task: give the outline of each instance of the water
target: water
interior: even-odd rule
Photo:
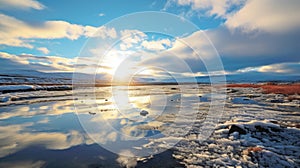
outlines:
[[[172,156],[172,152],[170,148],[179,141],[181,136],[187,134],[193,123],[200,108],[201,104],[199,100],[199,95],[204,93],[209,92],[209,88],[201,89],[201,94],[197,87],[191,86],[186,86],[179,88],[173,88],[174,86],[141,86],[128,88],[120,87],[114,87],[112,92],[108,87],[95,88],[96,90],[82,89],[75,91],[76,100],[74,105],[74,100],[66,99],[61,100],[62,96],[45,101],[41,97],[41,101],[31,101],[39,103],[23,103],[12,105],[2,106],[0,109],[0,167],[10,167],[18,165],[33,167],[118,167],[130,164],[137,165],[137,167],[151,167],[154,165],[165,165],[170,167],[181,166]],[[137,156],[141,159],[154,155],[154,157],[146,162],[142,161],[130,163],[127,158],[123,159],[121,155]],[[140,115],[143,110],[149,112],[145,115]],[[207,113],[205,109],[202,109],[201,113]]]
[[[147,167],[184,167],[172,156],[175,144],[183,139],[188,140],[200,137],[204,139],[212,133],[221,116],[221,121],[232,120],[232,116],[239,117],[246,120],[267,119],[289,126],[299,123],[299,107],[280,107],[273,103],[269,103],[265,100],[271,99],[273,95],[261,95],[252,99],[245,97],[253,91],[249,89],[226,95],[227,99],[219,92],[211,93],[212,89],[206,85],[195,86],[191,85],[182,86],[138,86],[126,87],[122,86],[90,88],[74,88],[74,102],[70,91],[57,91],[49,92],[45,91],[33,93],[32,92],[14,93],[13,97],[22,95],[23,99],[12,102],[2,103],[0,109],[0,167],[12,167],[16,166],[27,167],[122,167],[126,166]],[[226,106],[222,114],[222,106],[226,100]],[[185,151],[193,150],[186,147]],[[138,156],[133,159],[129,156]],[[39,98],[31,98],[34,96]]]
[[[254,100],[244,97],[236,97],[232,99],[232,103],[237,104],[258,104],[258,102]]]

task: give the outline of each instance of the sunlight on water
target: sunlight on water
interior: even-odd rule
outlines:
[[[124,150],[128,150],[135,155],[140,156],[145,156],[161,152],[171,147],[188,133],[191,129],[197,115],[208,114],[206,110],[200,111],[198,110],[201,103],[199,100],[199,92],[198,88],[191,85],[182,87],[174,86],[118,86],[102,88],[97,88],[94,95],[89,93],[86,87],[83,95],[79,89],[76,95],[79,95],[75,103],[79,119],[83,127],[92,139],[103,147],[115,153],[120,153]],[[165,144],[159,148],[153,142],[160,141],[162,137],[167,137]],[[202,93],[209,92],[208,88],[203,89]],[[88,109],[86,101],[90,103]],[[94,91],[91,88],[90,92]]]
[[[0,109],[0,138],[1,144],[0,151],[0,156],[3,161],[8,160],[19,160],[24,157],[47,161],[51,165],[59,164],[51,161],[53,159],[59,159],[63,150],[70,155],[77,155],[77,152],[88,151],[95,151],[88,154],[80,159],[85,159],[96,153],[99,157],[91,159],[87,159],[89,162],[98,161],[103,152],[110,153],[105,157],[115,158],[110,164],[115,162],[116,156],[127,150],[134,154],[145,155],[160,152],[169,148],[182,138],[182,134],[186,134],[191,127],[195,116],[193,110],[180,112],[188,107],[194,109],[199,109],[200,105],[208,102],[201,102],[198,96],[209,92],[208,87],[201,90],[201,94],[196,88],[187,87],[183,88],[179,88],[175,86],[136,86],[134,87],[115,87],[112,92],[109,87],[102,87],[96,88],[94,95],[94,89],[86,90],[80,90],[79,93],[84,99],[77,99],[76,114],[73,100],[55,101],[54,97],[52,101],[42,101],[38,103],[3,106]],[[204,114],[209,110],[203,108],[200,112]],[[113,149],[114,154],[106,151],[106,149]],[[52,159],[43,157],[51,154]],[[95,102],[90,96],[96,96]],[[36,152],[41,153],[41,155],[37,157]],[[32,160],[31,164],[38,164]],[[54,156],[50,153],[58,153]],[[98,146],[96,143],[100,144],[102,147]]]

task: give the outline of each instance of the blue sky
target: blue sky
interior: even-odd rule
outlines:
[[[112,0],[108,1],[102,0],[92,0],[88,2],[81,0],[72,1],[65,0],[60,2],[54,1],[35,1],[40,3],[44,6],[42,10],[32,9],[22,9],[15,7],[2,7],[1,13],[11,16],[31,24],[40,24],[45,21],[56,20],[61,20],[69,23],[83,25],[88,25],[97,27],[103,25],[116,18],[130,13],[146,11],[161,11],[172,12],[176,14],[181,14],[170,8],[170,11],[164,9],[167,1],[131,0],[125,3],[119,0]],[[73,57],[77,56],[79,51],[86,39],[87,38],[81,38],[74,40],[68,40],[61,38],[59,39],[54,39],[50,41],[47,39],[40,39],[35,42],[34,43],[37,48],[45,46],[55,55],[66,57]],[[190,17],[188,18],[201,29],[215,28],[223,22],[221,18],[214,19],[207,17]],[[25,53],[29,53],[38,55],[42,52],[33,50],[32,49],[6,46],[5,51],[16,54]],[[72,48],[72,50],[65,50],[65,48]]]
[[[132,32],[133,28],[128,26],[129,33],[131,40],[124,41],[117,50],[129,49],[132,44],[139,45],[146,51],[155,49],[156,59],[148,60],[144,63],[157,62],[156,66],[173,67],[165,63],[171,58],[165,53],[172,52],[180,53],[180,58],[187,62],[195,76],[208,75],[202,63],[196,64],[191,52],[179,45],[179,40],[185,40],[193,46],[197,44],[205,54],[212,49],[205,44],[209,41],[203,41],[197,31],[205,33],[217,51],[223,63],[225,74],[269,73],[277,75],[299,75],[300,24],[299,13],[300,2],[296,0],[267,0],[263,1],[257,0],[250,0],[232,1],[228,0],[220,1],[198,0],[172,0],[168,1],[158,0],[130,0],[126,1],[118,0],[92,0],[88,1],[78,0],[74,1],[70,0],[53,1],[41,0],[0,0],[0,52],[0,59],[7,67],[10,60],[14,66],[18,65],[19,69],[31,67],[35,70],[42,71],[72,71],[72,67],[81,50],[88,39],[92,38],[98,27],[105,27],[105,24],[119,17],[136,12],[151,11],[159,11],[174,14],[195,24],[200,30],[170,38],[163,35],[160,37],[156,35],[143,34],[142,30],[140,36],[134,36]],[[115,27],[111,29],[102,29],[104,34],[108,34],[105,40],[109,38],[119,38],[124,36],[124,31]],[[182,77],[190,76],[189,72],[181,71],[173,73],[180,73]],[[149,20],[141,19],[139,24],[145,25]],[[182,29],[179,24],[172,29]],[[105,61],[117,61],[112,58]],[[132,39],[137,40],[133,44]],[[117,67],[110,67],[111,70]],[[160,73],[152,73],[158,75]]]

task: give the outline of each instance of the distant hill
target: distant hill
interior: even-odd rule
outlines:
[[[300,75],[281,75],[270,73],[269,73],[249,72],[248,73],[234,74],[225,76],[227,84],[228,83],[247,83],[266,82],[270,81],[285,82],[300,82]],[[163,80],[163,82],[171,83],[174,82],[194,82],[195,80],[199,83],[208,83],[212,82],[209,80],[213,79],[215,83],[222,82],[224,82],[223,77],[217,76],[212,76],[211,78],[208,76],[197,76],[199,77],[191,78],[181,78],[177,79],[177,81],[174,79]]]
[[[7,83],[36,83],[40,84],[44,83],[51,84],[72,84],[73,74],[76,78],[76,82],[83,83],[93,83],[95,79],[98,84],[103,84],[107,83],[108,79],[103,75],[98,74],[95,78],[93,74],[89,74],[77,73],[75,75],[71,72],[53,72],[49,73],[32,70],[28,70],[16,69],[18,70],[10,71],[0,70],[0,83],[4,84]],[[230,75],[226,75],[226,83],[247,83],[266,82],[270,81],[287,82],[300,82],[300,75],[281,75],[270,73],[248,72],[247,73],[235,74]],[[201,76],[193,78],[191,77],[187,78],[169,79],[164,79],[162,80],[149,77],[150,78],[133,78],[133,83],[192,83],[196,82],[199,83],[210,83],[212,78],[215,83],[224,82],[223,77],[217,76],[212,76],[211,78],[208,76]]]

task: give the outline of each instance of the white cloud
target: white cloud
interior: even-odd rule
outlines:
[[[1,31],[3,30],[0,34],[0,44],[12,46],[16,46],[32,48],[34,47],[24,39],[40,38],[44,39],[67,38],[74,40],[78,38],[83,32],[83,27],[79,25],[71,24],[67,22],[61,21],[49,21],[45,22],[40,25],[31,25],[24,22],[13,17],[8,16],[0,13],[0,20],[3,20],[0,24]]]
[[[0,59],[2,60],[0,63],[2,70],[9,69],[24,69],[42,71],[46,72],[53,71],[60,71],[58,72],[67,71],[73,71],[74,67],[73,66],[76,60],[77,59],[72,59],[55,56],[36,56],[27,54],[17,55],[9,54],[4,52],[0,52]]]
[[[206,35],[204,31],[199,30],[193,33],[186,37],[181,38],[177,38],[177,39],[174,43],[173,47],[169,50],[174,53],[175,53],[181,57],[181,58],[185,58],[189,59],[196,58],[207,59],[211,58],[217,54],[215,50]],[[198,53],[194,52],[197,51]]]
[[[288,31],[292,29],[300,28],[300,18],[299,20],[300,12],[299,8],[300,6],[300,0],[248,0],[244,7],[231,16],[228,17],[226,23],[225,23],[229,28],[234,29],[239,28],[246,32],[254,31],[256,30],[260,30],[268,32],[277,32]]]
[[[132,47],[134,46],[132,45],[138,44],[138,43],[143,41],[147,36],[146,34],[138,30],[131,30],[128,29],[120,31],[121,41],[120,46],[121,50],[126,50]]]
[[[252,67],[248,67],[241,69],[240,69],[235,72],[240,73],[253,72],[270,73],[285,74],[294,75],[298,75],[300,70],[300,62],[287,62],[289,63],[284,63],[272,64],[260,66]]]
[[[185,12],[189,15],[192,13],[199,15],[214,16],[221,17],[225,18],[228,14],[232,12],[231,9],[236,6],[239,6],[243,4],[245,0],[172,0],[174,1],[167,2],[165,8],[165,9],[168,8],[172,7],[172,5],[183,6],[188,6],[192,9]]]
[[[300,25],[300,18],[299,20],[300,12],[299,8],[300,6],[300,0],[214,0],[216,1],[208,0],[173,0],[167,2],[165,6],[166,9],[174,7],[178,7],[182,6],[185,7],[189,7],[189,9],[180,10],[188,16],[193,15],[213,17],[215,16],[220,17],[225,19],[225,25],[232,30],[237,29],[241,29],[245,32],[260,31],[275,33],[286,31],[290,31],[292,29],[299,29]]]
[[[111,28],[103,26],[96,28],[98,27],[86,26],[84,28],[84,35],[87,37],[99,37],[103,39],[108,38],[115,38],[117,37],[117,33],[115,29],[116,28]]]
[[[33,8],[31,9],[41,10],[45,8],[45,6],[36,0],[0,0],[0,8],[13,8],[24,9],[28,9]]]
[[[187,64],[195,75],[207,74],[207,71],[213,73],[222,69],[218,64],[214,64],[218,57],[217,52],[218,52],[223,62],[225,73],[228,73],[239,70],[241,72],[253,69],[258,72],[268,71],[292,73],[292,71],[288,70],[288,65],[293,66],[287,63],[285,67],[278,67],[277,64],[288,62],[299,62],[299,47],[300,39],[295,37],[299,37],[299,31],[289,32],[278,34],[260,33],[252,35],[238,31],[230,31],[226,26],[222,26],[217,29],[196,32],[186,37],[176,39],[171,47],[167,50],[148,57],[150,59],[143,59],[141,63],[146,66],[157,66],[162,67],[172,72],[179,72],[186,76],[191,76],[191,74],[185,66]],[[272,68],[268,67],[260,67],[259,71],[257,67],[270,64]],[[197,49],[200,53],[195,53],[193,49]],[[206,37],[210,38],[209,42]]]
[[[40,47],[36,49],[39,51],[40,51],[45,54],[49,54],[50,51],[45,47]]]
[[[244,68],[249,67],[255,67],[260,65],[269,64],[274,64],[288,62],[298,62],[300,53],[299,48],[300,39],[299,38],[299,30],[276,34],[272,34],[263,32],[257,32],[253,34],[245,33],[239,30],[233,31],[229,30],[227,27],[223,26],[216,29],[210,30],[206,30],[205,32],[212,42],[218,52],[222,58],[224,66],[226,70],[235,70]],[[205,52],[205,47],[203,47],[203,52]]]
[[[284,63],[269,65],[262,66],[258,68],[258,72],[269,72],[282,73],[295,74],[299,74],[300,68],[300,62],[296,63]]]
[[[200,32],[196,32],[189,36],[181,38],[177,38],[173,43],[170,39],[166,39],[155,41],[143,41],[140,45],[146,46],[152,50],[138,54],[142,55],[139,60],[138,66],[142,67],[157,68],[158,71],[165,72],[164,74],[159,74],[155,73],[155,77],[161,76],[170,78],[170,75],[173,75],[177,77],[191,76],[191,72],[195,75],[203,74],[199,72],[211,71],[219,71],[223,69],[218,64],[220,60],[215,50],[201,30]],[[167,49],[163,45],[164,43],[169,45]],[[152,53],[154,49],[156,49],[154,53]]]
[[[146,41],[146,40],[141,43],[141,45],[145,48],[149,50],[163,50],[169,47],[171,47],[172,43],[169,39],[160,39],[162,40],[152,41]]]
[[[104,16],[106,15],[103,13],[100,13],[97,15],[101,17]]]
[[[103,26],[99,28],[94,27],[90,26],[85,26],[74,24],[69,23],[64,21],[47,21],[39,24],[33,25],[17,19],[13,17],[2,14],[0,14],[0,31],[1,29],[0,36],[0,44],[4,45],[22,47],[33,48],[34,46],[30,44],[29,39],[50,39],[67,38],[71,40],[75,40],[82,36],[89,37],[95,37],[95,36],[103,38],[107,38],[108,37],[113,38],[117,37],[114,28],[107,28]]]

